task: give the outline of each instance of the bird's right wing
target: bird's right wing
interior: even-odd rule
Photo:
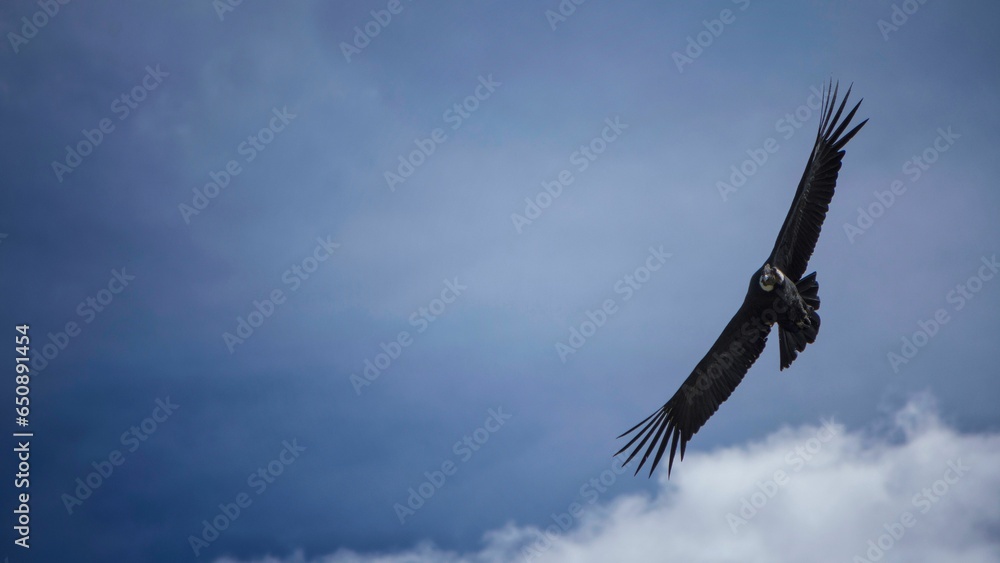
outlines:
[[[866,123],[867,118],[848,131],[850,123],[861,105],[860,101],[841,119],[852,89],[849,88],[838,108],[836,104],[837,98],[837,87],[831,94],[829,86],[824,97],[816,141],[788,213],[777,238],[768,262],[782,270],[785,275],[797,282],[805,273],[808,262],[814,250],[833,195],[845,152],[844,147]]]
[[[617,456],[636,444],[625,465],[645,447],[645,451],[636,470],[637,474],[656,448],[650,471],[650,476],[658,465],[668,442],[671,442],[668,469],[669,476],[679,441],[681,460],[684,456],[686,444],[732,393],[764,349],[771,325],[762,318],[763,314],[745,301],[709,351],[671,399],[651,415],[618,437],[636,433],[626,445],[614,455]]]

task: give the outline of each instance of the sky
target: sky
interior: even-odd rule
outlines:
[[[12,373],[0,390],[6,409],[2,490],[7,561],[185,561],[295,563],[466,561],[1000,561],[1000,410],[996,349],[1000,295],[1000,198],[992,171],[999,144],[997,4],[900,1],[768,3],[748,0],[677,4],[588,0],[433,2],[66,2],[35,0],[0,5],[0,165],[5,172],[0,211],[0,311]],[[611,455],[625,443],[615,437],[665,403],[702,357],[743,300],[749,278],[769,254],[815,139],[820,91],[832,80],[862,103],[856,119],[871,119],[850,145],[809,271],[818,271],[823,320],[819,338],[784,372],[775,346],[768,347],[731,397],[693,439],[668,480],[663,467],[650,478]]]

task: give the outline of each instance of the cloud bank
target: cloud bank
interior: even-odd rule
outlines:
[[[607,562],[608,561],[802,562],[803,561],[1000,562],[1000,434],[961,434],[941,420],[932,397],[924,395],[916,397],[892,415],[879,430],[850,431],[830,419],[797,428],[783,428],[763,440],[705,453],[691,453],[669,482],[661,473],[657,495],[622,495],[601,503],[610,497],[594,493],[622,478],[610,469],[582,487],[578,499],[568,499],[566,507],[552,511],[551,523],[544,528],[514,524],[484,534],[483,547],[477,552],[459,553],[438,548],[431,541],[399,553],[359,553],[348,550],[310,558],[299,552],[285,558],[254,559],[254,563],[477,563],[486,561]],[[237,559],[218,558],[217,563],[237,563]]]

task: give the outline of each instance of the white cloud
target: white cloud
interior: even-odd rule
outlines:
[[[427,542],[409,551],[387,554],[359,554],[345,549],[307,563],[388,563],[527,561],[575,562],[638,561],[800,562],[827,561],[983,562],[1000,560],[1000,434],[961,434],[940,421],[933,400],[923,395],[908,402],[879,433],[849,432],[842,426],[828,422],[775,432],[760,442],[706,453],[690,453],[668,482],[661,471],[657,496],[625,495],[586,507],[565,532],[549,524],[555,535],[533,526],[509,526],[486,533],[482,550],[470,554],[442,550]],[[258,563],[306,563],[299,553],[288,559],[264,558]],[[221,559],[216,563],[236,563],[231,559]]]

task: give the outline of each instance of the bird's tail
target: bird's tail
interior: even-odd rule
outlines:
[[[818,283],[816,280],[816,271],[799,280],[796,284],[797,291],[804,301],[814,309],[820,308],[820,299],[818,295]]]
[[[809,323],[800,330],[793,332],[779,327],[780,369],[784,369],[790,366],[797,357],[798,353],[803,351],[807,345],[814,342],[820,326],[820,316],[814,311],[820,307],[820,300],[818,294],[818,284],[815,271],[799,280],[796,285],[797,290],[800,296],[809,307]]]

